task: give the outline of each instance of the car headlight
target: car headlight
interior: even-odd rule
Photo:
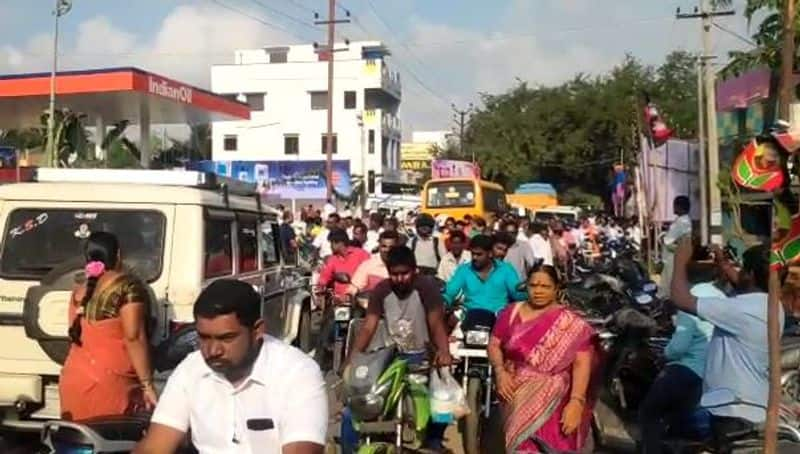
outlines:
[[[489,342],[490,332],[485,330],[470,330],[466,332],[465,339],[465,345],[487,346]]]
[[[339,322],[340,321],[349,321],[351,317],[351,309],[348,305],[334,308],[334,313],[335,321]]]

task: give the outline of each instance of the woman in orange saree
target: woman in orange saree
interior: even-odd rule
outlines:
[[[507,453],[538,453],[537,445],[531,440],[537,438],[556,450],[577,451],[582,449],[590,428],[592,403],[587,394],[592,366],[594,330],[576,314],[560,305],[557,298],[559,282],[558,274],[553,267],[545,265],[533,269],[528,280],[529,301],[510,305],[501,312],[495,325],[489,347],[489,358],[495,369],[498,393],[506,405],[505,437]]]
[[[118,242],[115,236],[104,232],[95,232],[88,239],[85,250],[87,282],[73,291],[69,309],[71,346],[60,376],[59,385],[62,418],[68,420],[81,420],[98,416],[119,415],[152,409],[156,403],[145,323],[149,295],[143,283],[121,271],[121,262]]]

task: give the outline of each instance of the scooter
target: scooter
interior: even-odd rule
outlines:
[[[131,416],[100,417],[87,420],[70,422],[59,420],[46,422],[42,431],[42,443],[46,448],[48,454],[99,454],[132,452],[149,425],[149,413]],[[154,366],[159,373],[173,370],[188,354],[198,348],[197,332],[192,324],[181,327],[176,331],[170,341],[162,345],[154,356]],[[179,454],[197,453],[187,439]]]

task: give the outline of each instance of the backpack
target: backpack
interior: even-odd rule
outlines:
[[[441,260],[439,245],[439,238],[435,236],[432,236],[436,260],[439,264]],[[411,247],[412,252],[416,252],[416,248],[419,236],[415,236],[412,240]]]

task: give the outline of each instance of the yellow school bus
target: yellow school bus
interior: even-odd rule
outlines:
[[[443,215],[457,219],[462,219],[465,215],[478,216],[488,219],[490,215],[498,216],[508,210],[508,205],[504,188],[497,184],[483,180],[464,178],[431,179],[423,187],[421,212],[434,216]]]

